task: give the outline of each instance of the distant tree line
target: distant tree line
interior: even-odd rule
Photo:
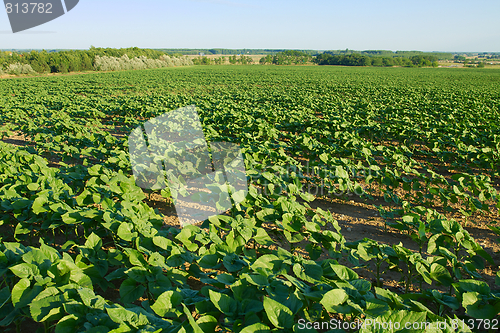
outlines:
[[[455,55],[454,60],[455,63],[463,63],[465,68],[466,67],[473,67],[484,68],[485,66],[485,61],[488,60],[494,59],[495,55],[491,55],[481,54],[475,56],[478,58],[474,58],[470,59],[465,56],[461,55]]]
[[[433,52],[411,51],[372,50],[366,50],[362,51],[346,49],[344,50],[331,50],[327,51],[309,50],[292,50],[293,51],[297,51],[311,56],[315,56],[322,53],[328,53],[334,55],[346,55],[355,53],[369,56],[396,57],[410,58],[416,55],[431,55],[435,56],[440,60],[452,60],[454,55],[448,52]],[[235,49],[214,48],[210,49],[157,49],[157,51],[173,55],[223,55],[269,55],[273,56],[290,50],[282,49]]]
[[[243,55],[238,56],[233,54],[232,56],[222,56],[214,58],[210,58],[206,56],[203,56],[192,59],[193,65],[215,65],[236,64],[242,64],[244,65],[253,63],[253,59],[251,57]]]
[[[160,51],[169,54],[197,55],[255,55],[275,55],[281,52],[288,51],[284,49],[232,49],[214,48],[211,49],[157,49]],[[319,52],[315,50],[297,50],[300,52],[308,54],[312,56]]]
[[[464,59],[467,57],[474,57],[488,59],[500,59],[500,52],[482,52],[478,53],[474,52],[464,52],[466,53],[462,53],[455,55],[455,60],[458,58],[456,57],[460,57]]]
[[[26,74],[34,72],[39,73],[65,73],[79,71],[86,71],[97,70],[104,66],[95,66],[95,61],[97,57],[108,59],[115,58],[120,59],[126,55],[128,59],[128,63],[132,68],[150,66],[145,68],[165,67],[165,63],[182,66],[180,65],[193,64],[182,57],[173,57],[166,60],[167,55],[161,51],[148,49],[130,48],[115,49],[109,48],[98,48],[92,47],[88,50],[67,50],[54,52],[40,51],[13,52],[11,51],[0,51],[0,71],[13,74]],[[134,61],[134,65],[129,64]],[[139,61],[143,64],[139,66]],[[123,65],[124,68],[128,66]]]
[[[264,54],[259,63],[264,65],[268,64],[281,65],[295,65],[306,64],[356,66],[367,66],[388,67],[395,66],[412,67],[437,66],[437,60],[446,59],[454,59],[461,62],[466,58],[462,56],[454,56],[450,53],[407,51],[370,50],[364,51],[344,50],[326,51],[322,53],[312,50],[237,49],[156,49],[124,48],[120,49],[106,48],[97,48],[92,46],[89,50],[50,50],[0,51],[0,73],[20,74],[39,73],[63,73],[79,71],[136,69],[191,65],[251,64],[254,60],[248,55],[253,54]],[[184,55],[190,53],[212,55],[221,55],[217,57],[201,56],[189,61]],[[490,58],[496,54],[489,54]]]
[[[424,56],[430,56],[434,57],[438,60],[452,60],[454,56],[452,53],[444,52],[433,52],[411,51],[395,51],[395,52],[388,50],[369,50],[361,51],[345,49],[346,50],[340,50],[326,51],[322,53],[334,55],[344,55],[357,54],[369,56],[371,57],[374,56],[390,58],[407,58],[409,59],[415,56],[421,55]],[[314,55],[318,55],[318,53]]]
[[[355,53],[344,55],[338,54],[334,55],[325,52],[325,53],[316,56],[313,60],[313,62],[319,65],[332,65],[355,66],[365,66],[388,67],[396,66],[411,67],[420,67],[429,66],[438,67],[437,56],[431,55],[415,55],[409,58],[403,57],[395,57],[371,56]]]
[[[288,50],[283,52],[280,52],[273,56],[269,55],[260,59],[259,63],[265,65],[265,64],[286,65],[293,65],[306,64],[311,62],[313,57],[305,52],[294,50]]]

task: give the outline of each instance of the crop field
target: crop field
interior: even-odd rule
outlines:
[[[198,66],[53,77],[0,79],[0,331],[9,332],[331,332],[496,332],[500,324],[500,69],[395,68],[355,68],[324,66]],[[194,225],[180,226],[170,189],[144,190],[136,185],[130,161],[128,137],[136,127],[161,114],[195,104],[207,141],[239,143],[245,161],[248,195],[226,212]]]

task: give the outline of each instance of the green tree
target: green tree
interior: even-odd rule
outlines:
[[[372,57],[371,65],[374,66],[380,67],[383,66],[383,59],[379,57],[375,56],[377,57]]]
[[[383,66],[386,67],[390,67],[394,65],[394,59],[389,57],[383,57],[382,60]]]
[[[91,59],[87,53],[83,53],[82,56],[82,69],[85,70],[92,70],[93,68],[93,64]]]

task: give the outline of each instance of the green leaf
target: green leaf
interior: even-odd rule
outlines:
[[[41,244],[40,249],[44,254],[52,263],[56,263],[61,257],[61,256],[57,250],[45,244],[44,243],[42,238],[40,238],[40,242]]]
[[[31,281],[26,278],[24,278],[20,280],[14,286],[12,290],[12,303],[15,307],[17,305],[16,304],[20,302],[23,297],[26,298],[32,291],[30,288],[31,283],[29,282]],[[34,294],[32,298],[37,297]]]
[[[67,212],[61,216],[62,219],[65,224],[75,224],[81,217],[78,213],[72,212]]]
[[[466,313],[470,316],[474,318],[485,319],[493,319],[499,312],[490,304],[482,302],[481,294],[477,292],[467,292],[462,295],[463,299],[462,302],[462,306],[466,309]]]
[[[297,277],[307,282],[316,283],[320,280],[323,275],[323,270],[321,266],[315,263],[307,263],[299,264],[297,263],[293,265],[293,271]]]
[[[154,236],[153,239],[153,243],[157,246],[165,250],[167,250],[171,249],[173,243],[172,242],[170,239],[160,236]]]
[[[89,308],[97,309],[100,310],[104,310],[104,309],[106,302],[103,297],[99,296],[96,296],[92,290],[88,288],[80,288],[77,290],[85,306]]]
[[[437,263],[433,263],[430,268],[430,274],[431,278],[437,281],[446,286],[450,286],[453,282],[453,280],[447,268]]]
[[[8,286],[7,286],[0,290],[0,310],[11,298],[11,293]]]
[[[271,332],[270,328],[268,326],[261,323],[256,323],[249,326],[247,326],[240,331],[240,333],[264,333]]]
[[[34,191],[38,190],[39,186],[37,183],[31,183],[27,185],[27,187],[30,191]]]
[[[264,310],[263,303],[262,301],[254,299],[245,299],[241,301],[242,309],[243,312],[246,313],[252,312],[257,313],[263,310]]]
[[[110,319],[116,323],[121,324],[127,323],[131,325],[136,328],[146,325],[151,324],[146,313],[142,308],[134,308],[126,309],[120,306],[115,304],[114,307],[105,307]],[[131,332],[129,330],[125,332]]]
[[[224,273],[222,274],[218,274],[216,278],[218,282],[220,282],[226,285],[230,285],[234,283],[235,282],[235,278],[231,275]]]
[[[64,313],[63,308],[64,297],[57,288],[53,287],[49,287],[43,291],[31,302],[30,307],[30,312],[32,317],[34,321],[41,322],[46,321],[48,322],[62,318]]]
[[[325,308],[328,312],[332,313],[336,313],[337,312],[336,307],[342,304],[347,301],[349,297],[345,290],[343,289],[333,289],[326,293],[323,297],[320,302]]]
[[[311,194],[306,192],[302,192],[301,194],[300,192],[300,197],[304,200],[308,202],[310,202],[314,201],[315,198],[314,195]]]
[[[121,299],[121,302],[126,303],[131,303],[143,296],[146,289],[143,285],[137,285],[135,280],[129,278],[129,279],[124,280],[121,285],[119,291]]]
[[[77,329],[79,325],[78,324],[81,319],[76,316],[72,314],[71,314],[62,318],[57,324],[55,329],[55,333],[74,333]]]
[[[43,196],[39,196],[41,197],[37,197],[34,201],[32,207],[33,212],[38,215],[38,214],[49,211],[43,207],[45,203],[49,202],[48,201],[47,197]]]
[[[260,257],[253,263],[251,267],[252,269],[257,271],[260,269],[266,269],[271,271],[276,272],[280,269],[283,263],[283,260],[282,260],[275,255],[273,254],[265,254]]]
[[[244,267],[246,266],[246,262],[243,260],[237,255],[233,253],[232,253],[228,255],[226,255],[223,259],[223,263],[224,267],[229,271],[227,272],[234,272],[239,271]]]
[[[366,302],[366,306],[365,313],[370,316],[375,317],[377,317],[387,313],[390,309],[386,302],[376,299],[370,299],[372,300]]]
[[[140,252],[134,249],[127,248],[125,250],[129,257],[129,260],[132,265],[146,268],[150,266],[144,258],[144,255]]]
[[[185,226],[182,230],[175,238],[181,241],[182,243],[189,251],[193,252],[197,250],[199,246],[195,243],[194,244],[191,240],[196,233],[200,229],[196,227],[191,225]]]
[[[215,332],[216,326],[217,328],[218,323],[217,319],[210,315],[205,315],[196,320],[196,324],[198,324],[200,328],[203,332]]]
[[[182,295],[176,291],[170,290],[161,294],[156,301],[151,307],[152,310],[161,317],[165,317],[165,315],[169,313],[171,309],[173,309],[179,305],[180,305],[183,299]]]
[[[481,301],[481,298],[479,293],[477,292],[467,292],[462,295],[462,304],[466,309],[467,305],[471,305]]]
[[[117,236],[126,241],[132,241],[132,239],[138,235],[137,232],[133,232],[133,224],[124,222],[119,225],[117,232]]]
[[[254,285],[261,286],[268,286],[269,284],[268,277],[263,275],[257,274],[245,274],[244,276],[248,282]]]
[[[265,311],[268,318],[272,324],[276,327],[280,329],[289,329],[293,326],[294,322],[293,315],[292,311],[284,305],[266,296],[265,295],[263,304]]]
[[[265,229],[261,228],[257,228],[257,231],[255,236],[253,237],[255,241],[259,244],[266,246],[274,244],[273,240],[271,239]]]
[[[425,333],[425,327],[424,323],[426,322],[426,312],[415,312],[403,310],[398,311],[394,311],[390,314],[375,318],[375,321],[382,323],[388,323],[390,322],[395,323],[399,323],[402,329],[394,332],[418,332]],[[417,329],[413,329],[413,325],[417,325],[418,322],[418,327],[422,327],[422,330]],[[411,330],[403,330],[408,324]],[[372,327],[375,325],[373,323]]]
[[[346,281],[355,280],[359,278],[358,274],[351,269],[345,266],[341,265],[331,264],[330,262],[330,266],[337,276],[339,278]]]
[[[239,203],[243,202],[246,197],[246,192],[242,190],[240,190],[231,194],[231,197],[235,203]]]
[[[460,280],[458,283],[459,287],[463,290],[467,292],[477,292],[483,295],[489,295],[491,291],[491,290],[487,283],[483,281],[469,279],[467,280]]]
[[[202,329],[200,327],[195,321],[191,314],[190,310],[187,308],[185,304],[182,304],[184,311],[188,319],[189,324],[191,328],[192,328],[194,333],[204,333]]]
[[[12,204],[12,208],[15,210],[19,210],[27,208],[31,203],[31,200],[27,199],[19,199]]]
[[[130,278],[139,283],[145,283],[147,282],[147,278],[150,274],[146,268],[142,267],[135,266],[125,271],[125,272]]]
[[[219,258],[216,254],[207,254],[202,257],[201,258],[198,263],[200,267],[208,269],[217,267]]]
[[[209,290],[209,297],[210,299],[217,309],[227,316],[235,316],[238,312],[238,302],[229,296],[221,293],[216,292],[212,290]]]
[[[100,249],[102,247],[102,243],[101,238],[94,233],[92,232],[87,239],[85,243],[85,247],[89,248],[87,249],[92,249],[96,251]]]
[[[32,277],[34,277],[40,274],[38,267],[32,264],[24,263],[10,267],[9,269],[17,276],[22,279]]]

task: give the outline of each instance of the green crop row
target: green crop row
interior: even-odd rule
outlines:
[[[500,72],[443,69],[275,67],[196,67],[55,77],[0,80],[0,135],[7,143],[0,142],[0,326],[22,332],[30,323],[47,332],[259,332],[272,331],[347,332],[359,329],[302,329],[300,322],[399,322],[402,327],[383,331],[404,332],[405,323],[430,323],[430,327],[410,330],[414,332],[470,332],[466,326],[452,328],[457,321],[476,324],[471,331],[495,331],[500,309],[500,277],[497,254],[483,248],[469,233],[468,226],[452,218],[457,213],[472,221],[489,218],[498,222],[500,165]],[[245,199],[226,213],[181,229],[164,225],[163,213],[152,201],[159,196],[166,207],[172,201],[170,190],[143,190],[135,184],[129,160],[127,135],[137,126],[168,111],[194,103],[207,140],[239,143],[245,160],[249,190]],[[349,243],[331,212],[314,206],[315,198],[334,196],[348,200],[350,194],[357,195],[379,212],[388,229],[413,242],[415,250],[362,237]],[[400,290],[390,289],[381,278],[389,270],[399,277]],[[382,332],[378,327],[363,327],[362,332]],[[493,273],[495,284],[485,277],[486,267]],[[8,143],[14,136],[24,144],[17,146]],[[491,225],[491,230],[500,234],[499,226]]]

